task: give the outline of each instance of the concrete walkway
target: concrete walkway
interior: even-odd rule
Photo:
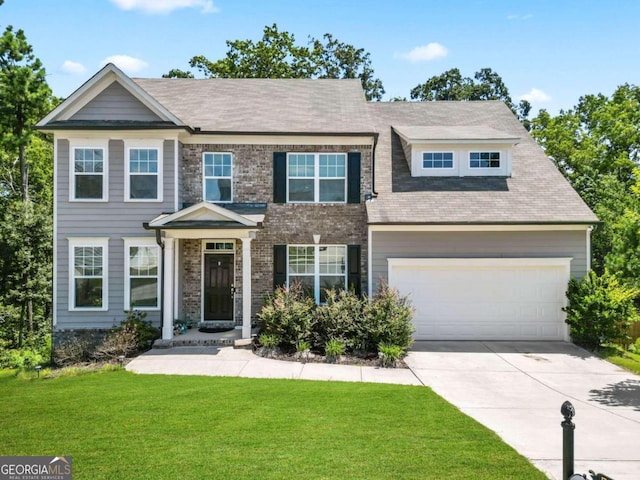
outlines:
[[[235,349],[229,346],[210,346],[208,347],[176,347],[169,349],[154,349],[132,360],[126,367],[128,371],[147,374],[199,375],[212,376],[228,376],[254,378],[294,379],[386,383],[409,385],[422,385],[417,377],[408,369],[389,369],[364,366],[336,365],[321,363],[300,363],[262,358],[245,349]]]
[[[589,469],[609,475],[616,480],[640,479],[640,377],[596,357],[574,345],[562,342],[416,342],[405,361],[423,383],[464,412],[497,433],[503,440],[529,459],[552,479],[562,479],[562,436],[560,407],[566,399],[575,406],[575,473],[587,474]]]
[[[158,374],[196,375],[389,383],[409,385],[426,385],[462,411],[495,432],[507,443],[530,460],[552,479],[560,480],[562,471],[562,436],[560,407],[565,400],[571,400],[576,410],[575,450],[576,472],[586,474],[589,469],[610,475],[616,480],[640,480],[640,449],[637,442],[640,437],[640,377],[606,362],[571,344],[559,342],[416,342],[405,360],[410,369],[396,369],[311,363],[305,364],[260,358],[250,351],[228,347],[177,347],[165,350],[152,350],[132,360],[126,369],[137,373]]]

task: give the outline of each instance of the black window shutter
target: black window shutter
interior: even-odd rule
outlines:
[[[273,152],[273,203],[286,203],[286,152]]]
[[[348,152],[348,168],[347,203],[360,203],[361,162],[361,152]]]
[[[348,245],[347,250],[348,276],[348,289],[354,291],[359,297],[361,294],[361,245]]]
[[[287,249],[286,245],[274,245],[274,290],[278,287],[286,285],[286,257]]]

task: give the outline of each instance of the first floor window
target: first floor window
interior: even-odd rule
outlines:
[[[212,202],[231,202],[232,198],[232,157],[231,153],[204,153],[203,160],[204,192],[204,200]]]
[[[500,152],[470,152],[470,161],[469,168],[500,168]]]
[[[324,303],[326,299],[326,289],[345,289],[347,272],[346,263],[346,245],[300,245],[288,247],[288,257],[287,280],[289,287],[295,283],[301,284],[305,291],[318,303]]]
[[[159,309],[159,290],[160,286],[159,277],[159,248],[153,239],[143,239],[141,240],[125,240],[125,252],[126,258],[125,271],[126,275],[125,288],[125,309]]]
[[[73,169],[74,183],[73,200],[102,200],[104,195],[104,186],[105,162],[104,149],[100,148],[73,148]]]
[[[70,239],[70,253],[71,271],[70,280],[70,310],[79,309],[85,309],[106,310],[106,281],[107,249],[108,239]]]

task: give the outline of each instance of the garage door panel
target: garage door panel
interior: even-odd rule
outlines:
[[[509,265],[510,259],[465,259],[463,264],[459,259],[454,259],[451,265],[442,264],[444,259],[429,259],[439,265],[430,265],[426,259],[414,259],[403,264],[394,264],[390,261],[389,280],[391,285],[410,297],[415,310],[414,322],[416,330],[414,334],[415,339],[450,340],[566,340],[567,331],[562,310],[569,273],[569,258],[564,263],[551,258],[548,265],[543,264],[545,259],[513,259],[514,264],[522,261],[523,265]],[[482,264],[474,267],[474,261]]]

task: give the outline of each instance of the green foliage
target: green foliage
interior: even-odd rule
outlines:
[[[633,301],[638,294],[638,290],[621,283],[617,277],[607,271],[599,276],[591,270],[582,280],[571,279],[567,290],[568,306],[564,309],[567,313],[566,323],[570,326],[573,339],[578,343],[590,349],[596,349],[603,343],[623,341],[627,337],[630,324],[640,319]]]
[[[0,368],[17,369],[32,369],[37,365],[43,365],[48,364],[50,358],[43,356],[42,352],[30,349],[2,349],[0,352]]]
[[[315,305],[314,301],[307,296],[300,284],[295,284],[288,288],[282,287],[277,288],[273,295],[268,296],[262,309],[258,316],[264,333],[276,335],[280,340],[280,347],[287,351],[295,351],[296,346],[299,342],[310,338]]]
[[[280,339],[276,334],[272,334],[262,333],[258,338],[260,345],[268,349],[273,349],[277,348],[280,343]]]
[[[396,367],[398,362],[406,352],[402,347],[396,345],[381,343],[378,347],[381,366],[387,368],[392,367]]]
[[[362,343],[365,351],[376,352],[379,344],[389,344],[399,346],[405,353],[409,348],[412,342],[413,324],[412,325],[413,310],[407,297],[400,295],[397,290],[382,282],[379,286],[376,293],[369,303],[365,305],[364,313],[366,320],[361,326]]]
[[[343,290],[338,291],[332,290],[326,290],[326,300],[324,305],[320,305],[316,308],[313,329],[313,337],[314,345],[320,349],[332,338],[342,340],[350,352],[357,349],[363,350],[360,339],[360,333],[361,325],[367,321],[364,317],[364,308],[366,300],[360,298],[352,292]]]
[[[328,361],[334,361],[346,352],[346,347],[344,341],[340,339],[334,338],[330,338],[324,346],[326,356]]]
[[[514,104],[509,92],[500,75],[489,68],[483,68],[476,72],[473,78],[462,76],[459,69],[453,68],[443,73],[430,78],[425,82],[415,87],[410,92],[411,100],[428,101],[444,100],[453,101],[502,100],[521,121],[526,129],[530,128],[528,117],[531,107],[530,103],[524,99],[518,105]]]
[[[322,39],[310,38],[307,46],[296,45],[294,34],[284,31],[279,31],[277,25],[265,26],[262,37],[259,41],[247,40],[225,41],[229,49],[224,57],[213,62],[202,55],[192,57],[189,63],[191,67],[200,71],[205,77],[218,78],[359,78],[368,100],[380,100],[385,91],[380,80],[374,77],[374,72],[371,66],[370,54],[351,45],[341,42],[328,33],[323,35]],[[180,78],[191,78],[194,74],[177,69],[173,69],[163,77]]]
[[[296,346],[296,352],[300,353],[304,353],[309,351],[311,347],[310,343],[306,341],[300,341]]]

